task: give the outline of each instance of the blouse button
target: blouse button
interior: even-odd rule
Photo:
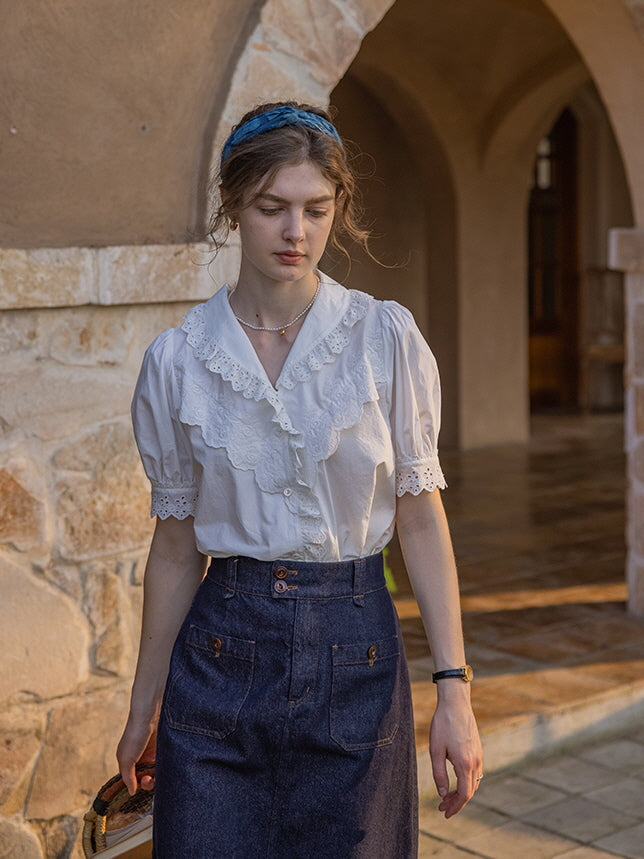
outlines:
[[[285,488],[283,492],[284,496],[289,497],[292,495],[292,489],[288,488]]]

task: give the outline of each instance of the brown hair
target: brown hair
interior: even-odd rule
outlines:
[[[219,189],[221,202],[211,218],[208,233],[217,250],[225,243],[229,235],[230,221],[241,210],[252,204],[271,183],[279,170],[285,166],[310,161],[318,167],[325,178],[336,187],[336,210],[330,237],[331,243],[351,262],[350,255],[339,239],[344,234],[360,244],[368,255],[373,258],[368,246],[369,231],[361,227],[360,220],[362,213],[357,186],[357,176],[350,163],[351,158],[344,147],[328,134],[302,126],[285,126],[261,133],[236,145],[220,168],[212,184]],[[245,114],[233,130],[260,114],[284,106],[312,113],[332,122],[329,111],[318,107],[287,101],[262,104]]]

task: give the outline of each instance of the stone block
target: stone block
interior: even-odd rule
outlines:
[[[634,387],[633,395],[634,409],[634,418],[635,432],[637,436],[644,436],[644,385],[639,385]]]
[[[35,575],[40,576],[72,598],[73,602],[80,603],[82,596],[82,587],[80,573],[78,566],[71,564],[65,564],[51,561],[46,564],[32,563],[32,569]]]
[[[99,291],[99,302],[105,305],[167,302],[206,299],[215,291],[208,270],[208,263],[212,257],[212,250],[206,245],[188,245],[134,246],[111,247],[98,249]]]
[[[101,555],[121,553],[146,544],[151,534],[149,515],[149,492],[129,425],[124,423],[112,423],[93,430],[67,443],[54,454],[53,465],[58,475],[55,486],[55,508],[60,537],[59,546],[61,556],[67,560],[86,560]]]
[[[94,303],[97,297],[97,284],[94,269],[94,251],[86,248],[62,248],[25,250],[15,249],[0,249],[0,309],[70,306]]]
[[[55,314],[55,320],[50,334],[49,355],[61,364],[87,366],[112,365],[120,364],[125,360],[133,331],[133,324],[130,314],[121,308],[84,308]]]
[[[644,484],[644,439],[640,439],[630,455],[630,474],[643,484]]]
[[[0,814],[7,816],[21,812],[26,802],[33,768],[41,745],[42,725],[35,723],[22,713],[22,708],[14,708],[15,716],[11,723],[0,724]]]
[[[629,612],[636,616],[644,619],[644,559],[631,557],[627,563],[628,604],[628,608]]]
[[[609,231],[609,267],[623,272],[644,272],[644,230],[616,228]]]
[[[72,371],[69,367],[54,364],[40,363],[3,373],[0,379],[0,424],[5,423],[8,432],[18,430],[29,433],[47,442],[77,434],[79,427],[129,413],[129,409],[134,381],[131,377],[124,377],[112,369],[76,368]]]
[[[394,0],[351,0],[346,5],[352,8],[352,12],[356,19],[364,35],[375,27],[382,19],[386,13],[394,5]]]
[[[644,559],[644,494],[637,492],[632,489],[628,500],[629,510],[630,536],[630,548],[639,558]]]
[[[3,668],[0,674],[0,701],[14,700],[23,698],[46,699],[70,693],[88,676],[87,655],[89,636],[86,624],[81,615],[66,597],[0,555],[0,649],[3,659]]]
[[[38,830],[46,857],[65,857],[65,859],[84,859],[85,855],[82,849],[82,829],[83,821],[81,817],[68,815],[49,821],[42,820],[30,822]]]
[[[30,819],[49,819],[86,810],[101,785],[118,770],[114,752],[125,722],[129,701],[129,684],[120,685],[78,698],[59,701],[51,711],[25,814]]]
[[[314,80],[322,84],[328,89],[332,88],[343,75],[359,49],[364,33],[355,16],[355,10],[352,5],[344,2],[330,2],[320,3],[313,0],[272,0],[262,8],[261,21],[265,42],[274,50],[300,62],[303,68],[309,70]],[[286,19],[290,24],[284,26]]]
[[[12,468],[0,468],[0,505],[2,512],[0,519],[0,543],[10,544],[21,551],[31,548],[42,542],[45,536],[45,517],[42,497],[36,497],[32,489],[27,487],[19,472]]]
[[[632,381],[644,379],[644,304],[638,302],[632,309],[631,366]]]
[[[38,324],[39,316],[37,312],[29,311],[9,311],[0,313],[0,355],[14,355],[19,352],[23,352],[37,348],[38,334]],[[24,360],[23,355],[20,360]]]
[[[83,609],[89,620],[93,631],[92,663],[96,670],[117,675],[125,672],[129,665],[127,658],[132,648],[126,616],[128,608],[120,578],[115,571],[104,564],[91,564],[83,569]]]
[[[0,857],[8,859],[43,859],[43,853],[38,839],[34,833],[18,819],[0,819]]]

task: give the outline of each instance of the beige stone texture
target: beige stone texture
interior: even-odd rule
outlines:
[[[75,313],[57,314],[48,330],[48,353],[52,360],[68,366],[86,366],[119,365],[125,361],[133,334],[133,320],[132,315],[120,309],[79,308]]]
[[[61,249],[37,249],[31,250],[3,249],[0,253],[0,308],[7,309],[12,308],[61,306],[91,303],[96,300],[96,278],[94,273],[95,255],[87,248],[65,248]]]
[[[644,385],[638,385],[634,387],[633,394],[634,405],[633,410],[633,419],[635,431],[638,436],[644,436]]]
[[[644,558],[636,558],[630,557],[627,567],[627,574],[629,597],[629,611],[637,617],[644,617]]]
[[[117,573],[106,564],[88,564],[83,569],[83,608],[90,621],[93,635],[92,662],[93,668],[99,672],[117,675],[125,673],[130,666],[127,657],[133,652],[126,615],[129,609],[121,580]]]
[[[5,859],[43,859],[43,853],[38,839],[32,830],[26,826],[18,819],[6,819],[0,818],[0,858]]]
[[[12,311],[14,312],[0,312],[0,354],[4,356],[19,353],[27,353],[38,348],[38,315],[32,312]],[[0,260],[3,254],[0,250]]]
[[[631,494],[629,502],[630,537],[629,544],[632,552],[639,558],[644,559],[644,494],[636,490],[631,490]]]
[[[88,630],[82,616],[67,597],[11,562],[8,558],[0,556],[0,649],[4,666],[0,674],[0,701],[28,699],[45,699],[71,693],[88,677],[87,651],[89,644]]]
[[[35,718],[23,708],[13,708],[0,719],[0,815],[9,816],[23,810],[28,794],[32,771],[40,749],[44,724],[42,719]]]
[[[100,787],[117,769],[115,754],[117,742],[125,722],[129,698],[128,689],[124,685],[74,699],[62,699],[51,710],[25,814],[29,819],[48,819],[86,809]]]
[[[61,556],[67,559],[81,560],[129,550],[147,544],[151,531],[147,516],[149,509],[149,493],[129,424],[114,421],[68,441],[57,450],[52,463],[56,473],[55,496],[55,508]]]
[[[630,273],[639,272],[644,272],[644,230],[632,229],[612,229],[609,235],[609,264],[611,268]]]
[[[44,506],[42,497],[36,497],[32,491],[26,487],[19,472],[12,468],[0,468],[0,506],[2,510],[2,516],[0,520],[0,543],[9,544],[23,551],[40,543],[44,538]]]
[[[321,3],[314,0],[268,0],[262,10],[261,19],[266,41],[272,50],[303,63],[310,68],[313,79],[329,88],[339,80],[358,50],[364,31],[355,17],[354,4],[343,2],[329,2]],[[284,20],[289,20],[289,26],[284,26]]]
[[[632,476],[640,482],[644,487],[644,438],[640,438],[637,442],[635,447],[630,455],[630,469]]]
[[[644,379],[644,303],[638,303],[633,307],[631,307],[631,314],[632,335],[630,339],[631,343],[630,368],[633,377],[633,381]]]
[[[45,441],[53,441],[74,435],[87,421],[90,414],[93,421],[102,421],[111,419],[116,415],[127,413],[132,394],[133,380],[110,368],[79,367],[72,375],[67,367],[53,363],[35,362],[21,369],[17,367],[5,371],[0,378],[0,418],[7,433],[17,432],[26,433]]]
[[[130,246],[105,248],[98,252],[99,283],[99,299],[101,304],[162,303],[190,299],[198,300],[208,298],[215,290],[207,265],[212,257],[212,250],[200,245],[170,245],[166,246]]]
[[[46,857],[65,857],[65,859],[85,859],[85,854],[82,848],[82,832],[83,820],[78,815],[58,817],[51,821],[31,821],[32,825],[39,835]]]

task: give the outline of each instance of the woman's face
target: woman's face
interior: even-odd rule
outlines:
[[[317,266],[326,246],[334,220],[336,186],[328,181],[314,163],[306,161],[299,164],[286,166],[280,169],[272,182],[257,199],[238,214],[242,252],[240,278],[257,278],[282,283],[299,281]]]

